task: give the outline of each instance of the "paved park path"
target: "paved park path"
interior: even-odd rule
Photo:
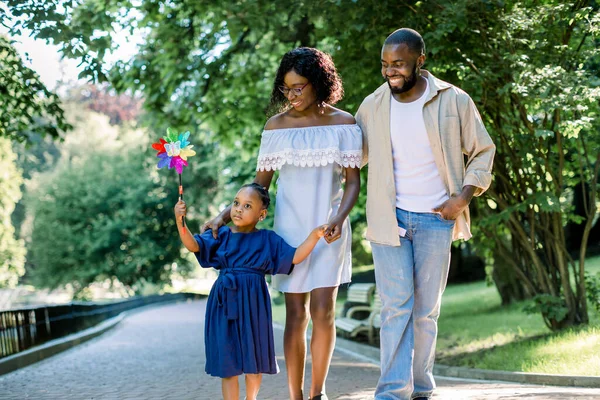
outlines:
[[[109,400],[209,400],[221,399],[220,380],[204,374],[203,320],[205,300],[144,308],[132,314],[113,329],[99,337],[48,359],[0,377],[0,400],[72,400],[104,399]],[[469,381],[439,378],[435,400],[449,400],[480,399],[484,400],[535,399],[600,399],[600,389],[589,389],[531,386],[508,383]],[[372,399],[379,371],[377,366],[363,358],[358,358],[345,351],[335,351],[328,382],[328,393],[331,399]],[[264,377],[259,399],[287,399],[287,393],[281,329],[275,329],[276,348],[281,374]],[[310,365],[307,365],[307,382],[310,382]]]

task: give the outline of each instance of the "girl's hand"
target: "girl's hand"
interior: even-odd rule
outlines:
[[[211,229],[213,237],[216,239],[218,238],[218,231],[220,227],[226,225],[225,221],[220,217],[219,216],[209,221],[202,225],[200,232],[201,234],[204,233],[207,229]]]
[[[326,229],[324,237],[327,243],[333,243],[341,237],[342,230],[343,220],[339,220],[336,216],[329,221],[327,229]]]
[[[179,200],[177,204],[175,205],[174,210],[177,221],[181,221],[183,216],[184,217],[185,217],[187,213],[187,208],[186,204],[183,200]]]
[[[328,226],[329,225],[325,224],[318,227],[313,230],[312,234],[316,235],[319,238],[321,238],[325,236],[325,233]]]

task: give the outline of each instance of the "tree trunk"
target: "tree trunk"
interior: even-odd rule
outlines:
[[[494,267],[492,275],[493,280],[500,295],[503,306],[511,304],[514,302],[525,300],[531,297],[526,292],[523,285],[519,281],[513,268],[507,263],[503,262],[503,258],[499,254],[494,256]]]

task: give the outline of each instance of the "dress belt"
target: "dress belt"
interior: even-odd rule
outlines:
[[[251,268],[239,267],[234,268],[229,268],[221,269],[219,273],[219,277],[215,283],[216,287],[217,301],[219,307],[225,307],[225,315],[228,320],[233,320],[238,319],[239,314],[238,310],[237,291],[238,286],[236,277],[237,275],[252,274],[265,277],[265,272]]]

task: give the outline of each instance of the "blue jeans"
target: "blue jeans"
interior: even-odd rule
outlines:
[[[417,397],[431,397],[435,384],[432,370],[434,362],[437,333],[437,322],[440,312],[441,298],[447,282],[454,221],[444,220],[439,214],[429,213],[417,213],[396,209],[398,225],[407,231],[400,239],[401,247],[371,243],[375,267],[376,283],[382,301],[380,342],[381,360],[381,375],[374,395],[377,400],[399,399],[406,400]]]

